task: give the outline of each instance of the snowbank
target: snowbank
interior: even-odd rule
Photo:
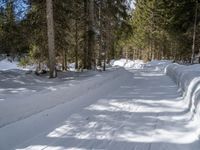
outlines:
[[[77,71],[75,68],[75,63],[69,63],[71,64],[67,64],[69,65],[67,66],[69,71]]]
[[[111,60],[111,63],[110,61],[111,66],[116,67],[121,67],[133,69],[143,69],[144,63],[142,60],[131,60],[127,59],[129,60],[125,59],[120,59],[118,60]]]
[[[18,62],[14,61],[9,61],[8,59],[4,59],[0,61],[0,70],[7,70],[16,69],[20,69],[22,68],[18,66]]]
[[[14,60],[15,61],[9,60],[7,57],[6,59],[0,60],[0,71],[15,70],[25,70],[23,71],[35,70],[36,66],[32,65],[34,66],[29,66],[23,67],[19,66],[19,62]]]
[[[197,123],[198,121],[198,129],[197,134],[200,134],[200,93],[200,64],[187,66],[176,64],[172,64],[166,67],[166,74],[170,76],[178,85],[181,91],[183,92],[184,96],[184,101],[188,108],[188,110],[191,114],[191,118],[192,120],[196,120]]]
[[[167,65],[171,64],[172,62],[168,60],[154,60],[150,62],[149,62],[144,65],[144,69],[146,70],[153,71],[164,71],[164,69],[165,69]]]
[[[130,69],[143,69],[147,71],[164,71],[164,69],[165,69],[167,65],[171,64],[172,62],[168,60],[156,60],[146,63],[145,64],[143,60],[134,60],[121,59],[117,60],[111,60],[110,65],[113,67],[122,67]]]

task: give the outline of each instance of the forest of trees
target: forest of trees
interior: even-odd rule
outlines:
[[[55,64],[57,63],[62,64],[62,70],[67,70],[67,63],[71,62],[75,62],[76,69],[93,69],[96,65],[102,66],[102,59],[109,61],[110,59],[114,59],[116,53],[115,51],[117,42],[120,38],[124,28],[128,28],[128,2],[125,0],[67,0],[1,0],[0,15],[0,53],[12,56],[20,55],[27,56],[20,60],[25,64],[32,62],[39,64],[48,64],[50,71],[50,76],[55,78]]]
[[[121,40],[121,47],[125,49],[129,52],[130,57],[137,58],[145,60],[162,59],[169,59],[177,61],[187,61],[193,63],[200,50],[199,39],[200,41],[200,26],[199,21],[200,17],[200,13],[198,13],[200,7],[198,0],[149,0],[135,0],[135,7],[132,13],[130,21],[133,30],[133,34],[125,40]]]
[[[195,56],[199,53],[200,47],[200,30],[199,25],[200,13],[198,13],[200,7],[198,0],[174,0],[172,1],[166,0],[83,0],[0,0],[0,54],[5,54],[9,56],[21,56],[21,64],[33,63],[37,63],[39,67],[42,64],[48,64],[50,71],[50,77],[56,77],[56,64],[61,64],[61,70],[67,70],[67,63],[75,62],[75,69],[93,69],[97,66],[102,67],[105,61],[108,62],[112,59],[116,59],[122,57],[126,57],[132,59],[142,59],[146,61],[156,59],[166,59],[190,61],[193,63]],[[130,8],[132,2],[135,5]]]

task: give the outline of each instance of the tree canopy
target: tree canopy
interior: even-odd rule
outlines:
[[[56,64],[61,64],[61,70],[67,70],[67,63],[75,62],[76,69],[91,69],[97,66],[102,66],[103,59],[108,62],[112,59],[123,57],[127,57],[135,59],[142,59],[147,60],[158,59],[191,60],[192,45],[193,43],[193,50],[195,54],[199,53],[200,46],[198,41],[200,36],[199,23],[200,18],[199,7],[199,2],[196,0],[137,0],[133,1],[125,0],[52,0],[53,10],[53,26],[55,37],[55,56]],[[2,0],[0,4],[0,53],[12,56],[19,55],[26,55],[26,58],[21,60],[25,63],[30,63],[45,64],[49,65],[50,60],[48,50],[47,21],[46,0]],[[131,10],[130,5],[134,1],[134,7]]]

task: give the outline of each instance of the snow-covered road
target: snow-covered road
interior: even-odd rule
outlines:
[[[36,114],[25,119],[11,124],[0,129],[0,150],[8,150],[4,148],[11,148],[23,150],[69,150],[98,150],[102,149],[115,150],[199,150],[200,146],[194,120],[192,120],[187,107],[183,102],[183,98],[176,85],[169,77],[161,73],[157,72],[129,70],[124,76],[128,79],[122,81],[122,83],[113,85],[113,90],[105,87],[106,92],[101,90],[97,98],[92,98],[96,96],[91,94],[78,98],[75,104],[66,103],[54,108],[49,109],[43,112]],[[79,104],[79,101],[86,102],[83,104]],[[114,82],[119,82],[118,79]],[[29,135],[24,135],[25,132]]]

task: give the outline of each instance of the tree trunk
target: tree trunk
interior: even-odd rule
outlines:
[[[103,35],[102,31],[103,33],[102,28],[102,1],[100,1],[99,16],[99,30],[100,34],[99,37],[100,35],[99,40],[99,51],[98,62],[98,66],[100,66],[101,68],[102,64],[102,51],[103,53],[102,44],[102,33]]]
[[[88,60],[86,61],[88,61],[87,65],[88,63],[87,69],[92,69],[92,65],[94,65],[94,61],[95,61],[93,57],[94,51],[95,38],[94,23],[94,0],[89,0],[89,13],[88,18],[89,16],[88,25]]]
[[[78,16],[77,11],[78,7],[77,9],[77,4],[75,4],[76,13],[75,24],[75,69],[78,69]]]
[[[63,63],[62,67],[63,71],[66,71],[67,69],[67,62],[66,58],[67,54],[66,55],[66,50],[63,50],[63,62],[61,63]]]
[[[88,38],[87,34],[88,30],[88,18],[87,20],[88,12],[88,0],[84,0],[84,31],[85,29],[84,34],[84,47],[83,52],[84,50],[83,59],[83,69],[87,69],[87,68],[88,64],[87,66],[88,51]]]
[[[76,29],[75,34],[75,69],[78,69],[78,33],[77,29],[78,31],[77,19],[75,23],[75,29],[76,27],[75,31]]]
[[[49,76],[50,78],[54,78],[58,75],[56,73],[55,62],[55,45],[54,28],[53,11],[53,4],[52,0],[46,0],[46,5],[47,9],[46,7],[47,19],[47,31],[48,41],[48,45],[49,61]]]
[[[194,62],[195,52],[195,46],[196,36],[196,32],[197,20],[198,6],[198,0],[196,0],[196,4],[195,13],[195,17],[194,26],[193,39],[192,52],[191,60],[191,64],[195,63]]]

